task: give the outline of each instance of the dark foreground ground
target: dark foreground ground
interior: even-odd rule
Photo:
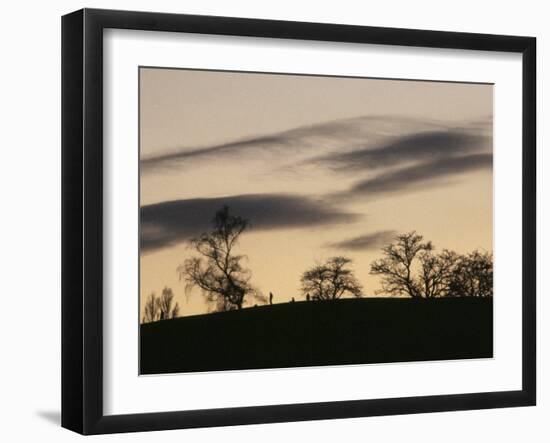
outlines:
[[[326,302],[299,302],[249,308],[243,310],[186,317],[141,325],[140,360],[142,374],[313,366],[478,358],[487,358],[493,356],[493,331],[492,300],[465,298],[425,300],[379,299],[348,299]]]

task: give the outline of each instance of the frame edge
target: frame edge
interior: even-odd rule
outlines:
[[[82,434],[84,430],[83,416],[84,408],[83,385],[84,381],[83,344],[83,230],[84,223],[82,194],[83,190],[83,171],[84,167],[82,150],[84,117],[83,84],[84,68],[83,70],[84,14],[82,9],[62,17],[61,47],[62,57],[62,91],[61,95],[62,107],[62,128],[61,132],[62,146],[62,264],[62,337],[61,348],[62,352],[61,425],[66,428]]]
[[[536,405],[537,370],[536,337],[536,329],[537,261],[537,201],[536,138],[536,38],[532,37],[526,39],[522,55],[523,82],[522,87],[523,100],[522,125],[523,182],[522,187],[523,206],[522,211],[523,236],[522,265],[522,366],[522,386],[530,405]]]

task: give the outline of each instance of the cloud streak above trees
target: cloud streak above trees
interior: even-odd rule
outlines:
[[[399,192],[406,192],[424,188],[435,184],[452,181],[452,177],[461,174],[485,169],[490,170],[492,166],[492,154],[474,154],[458,157],[442,158],[412,166],[391,171],[356,183],[349,189],[331,196],[336,199],[344,197],[370,197],[378,195]]]
[[[363,197],[402,190],[415,190],[426,184],[452,182],[451,176],[470,171],[491,168],[492,138],[492,118],[486,118],[466,122],[446,123],[408,118],[372,116],[338,120],[300,127],[280,132],[197,148],[188,147],[141,159],[141,168],[144,173],[162,173],[165,168],[189,170],[185,168],[210,167],[212,160],[217,165],[232,165],[231,160],[239,162],[264,158],[263,175],[276,177],[283,171],[297,173],[295,176],[332,173],[345,175],[350,189],[335,193],[336,197]],[[355,179],[355,183],[349,184],[349,178]]]
[[[360,215],[342,210],[328,203],[307,196],[278,194],[256,194],[214,198],[177,200],[148,205],[141,207],[141,227],[140,244],[143,252],[148,252],[165,247],[184,242],[210,228],[210,223],[216,211],[225,205],[229,207],[231,212],[249,220],[251,230],[263,230],[308,227],[349,223],[359,220]]]
[[[398,165],[409,162],[416,162],[428,159],[436,159],[452,157],[475,152],[491,150],[491,139],[486,135],[475,134],[454,130],[446,131],[440,130],[423,132],[399,137],[376,148],[359,149],[351,152],[337,153],[320,158],[315,161],[338,171],[344,171],[371,170]]]
[[[321,165],[332,166],[364,165],[367,160],[371,166],[386,166],[394,162],[409,160],[417,153],[422,156],[439,155],[439,149],[449,152],[456,150],[468,151],[475,149],[490,136],[491,119],[468,122],[458,126],[440,122],[400,117],[372,116],[353,117],[294,128],[274,133],[258,135],[218,144],[203,146],[184,146],[168,152],[141,158],[140,164],[143,172],[150,173],[168,168],[184,168],[203,160],[238,158],[248,158],[255,155],[264,154],[272,156],[305,153],[309,154],[310,159],[326,154],[318,159]]]
[[[271,154],[286,152],[296,152],[296,148],[300,150],[318,147],[323,144],[334,145],[344,142],[348,142],[357,138],[365,131],[365,123],[370,120],[376,121],[376,118],[364,118],[360,117],[326,122],[312,125],[304,126],[269,134],[250,137],[224,143],[198,147],[187,147],[177,148],[171,152],[142,158],[140,162],[141,167],[144,172],[154,172],[159,169],[183,167],[197,161],[202,160],[229,158],[252,155],[262,152]]]
[[[379,231],[351,238],[338,242],[326,244],[326,247],[335,249],[356,251],[365,250],[371,250],[378,249],[394,240],[397,234],[397,232],[393,230],[386,230],[384,231]]]

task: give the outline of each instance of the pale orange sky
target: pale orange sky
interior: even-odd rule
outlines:
[[[373,238],[386,239],[394,233],[415,230],[434,242],[437,249],[448,248],[462,253],[477,248],[492,251],[492,137],[493,85],[222,72],[144,68],[140,70],[140,142],[141,176],[142,236],[140,300],[152,292],[159,294],[164,286],[172,287],[183,316],[207,312],[199,291],[186,295],[175,268],[193,254],[185,242],[198,222],[191,215],[199,202],[195,199],[237,199],[258,217],[256,228],[242,235],[237,252],[248,255],[247,265],[252,271],[252,283],[264,293],[274,292],[276,303],[301,298],[299,277],[307,268],[334,255],[346,255],[354,260],[353,266],[367,297],[380,287],[377,277],[369,275],[370,263],[380,257],[380,246]],[[260,211],[264,202],[275,212],[267,219]],[[158,204],[170,212],[157,211],[153,204]],[[367,246],[356,239],[372,239]]]

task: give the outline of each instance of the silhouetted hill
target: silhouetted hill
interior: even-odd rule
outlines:
[[[141,325],[141,374],[268,368],[456,359],[485,358],[493,356],[493,334],[492,299],[457,298],[428,300],[364,298],[317,302],[299,302],[247,308],[242,310],[185,317]]]

